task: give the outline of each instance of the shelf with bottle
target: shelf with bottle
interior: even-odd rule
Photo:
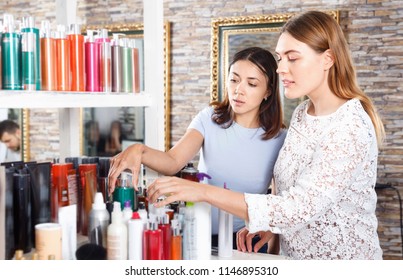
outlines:
[[[2,90],[0,93],[0,108],[7,108],[70,108],[93,107],[147,107],[152,105],[152,99],[150,95],[144,92],[136,93],[119,93],[111,92],[107,93],[101,92],[70,92],[48,91]]]

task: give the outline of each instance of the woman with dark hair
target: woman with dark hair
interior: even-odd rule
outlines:
[[[174,175],[179,171],[200,152],[198,170],[211,176],[207,184],[194,183],[202,190],[206,190],[206,186],[216,186],[222,188],[225,183],[232,191],[260,194],[266,194],[272,180],[273,168],[286,134],[279,91],[279,85],[278,76],[276,72],[277,64],[272,54],[267,50],[257,47],[253,47],[238,51],[230,64],[226,87],[226,93],[222,102],[214,102],[208,107],[201,111],[193,120],[184,136],[167,152],[159,151],[141,144],[133,145],[112,159],[109,176],[110,186],[110,193],[114,190],[116,180],[120,173],[127,168],[132,170],[133,174],[138,174],[142,164],[165,175]],[[218,230],[218,209],[212,208],[212,220],[213,246],[216,245]],[[235,217],[233,230],[234,234],[245,225],[243,220]],[[185,186],[194,182],[184,180],[180,182]]]
[[[382,252],[377,234],[376,201],[375,186],[377,175],[378,146],[382,144],[384,133],[383,125],[369,97],[359,89],[354,68],[346,40],[340,27],[334,18],[327,13],[315,11],[309,11],[291,18],[283,27],[276,48],[278,63],[277,72],[285,89],[284,93],[287,98],[296,98],[307,97],[294,111],[288,132],[274,168],[274,178],[276,195],[246,193],[224,190],[211,186],[201,189],[184,183],[177,178],[168,177],[158,178],[148,187],[149,203],[155,202],[158,197],[169,194],[166,199],[154,205],[159,207],[176,200],[196,201],[205,201],[247,221],[247,227],[239,232],[237,242],[239,250],[251,252],[250,239],[258,233],[268,240],[273,233],[280,234],[280,253],[294,259],[382,259]]]

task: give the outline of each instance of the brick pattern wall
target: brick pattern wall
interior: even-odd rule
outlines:
[[[210,99],[210,26],[212,18],[277,13],[298,12],[311,9],[328,10],[340,10],[340,22],[351,48],[352,55],[356,64],[359,82],[364,91],[373,98],[376,106],[380,112],[385,125],[387,136],[385,147],[380,151],[378,176],[381,183],[390,183],[398,189],[403,197],[403,98],[401,93],[403,86],[403,0],[293,0],[215,1],[207,0],[203,1],[191,0],[176,1],[172,0],[164,0],[165,18],[172,23],[171,44],[171,145],[175,144],[184,133],[187,126],[196,113],[207,105]],[[97,1],[78,1],[78,23],[95,24],[105,24],[127,22],[138,22],[142,20],[142,0],[99,0]],[[398,195],[393,191],[380,189],[378,196],[379,235],[385,259],[402,259],[400,231]],[[43,0],[33,1],[22,0],[20,1],[3,1],[0,5],[0,9],[21,16],[30,13],[36,16],[38,23],[43,17],[54,21],[54,0]],[[31,123],[40,118],[44,124],[54,122],[55,115],[51,112],[47,121],[39,110],[31,110]],[[43,132],[42,128],[32,128],[31,136]],[[31,147],[31,155],[41,155],[44,151],[35,151],[35,147]]]

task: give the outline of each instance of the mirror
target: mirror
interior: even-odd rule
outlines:
[[[28,139],[26,136],[26,125],[28,122],[28,109],[9,108],[7,109],[0,109],[0,121],[6,120],[10,120],[18,124],[21,132],[21,139],[19,145],[19,157],[17,158],[18,153],[11,155],[12,161],[17,160],[17,161],[21,160],[28,161],[29,157],[29,149],[26,148],[27,143],[26,139]],[[7,159],[7,155],[9,155],[6,145],[4,143],[0,143],[0,162],[6,161],[10,161],[11,159]]]
[[[242,49],[249,47],[256,46],[262,47],[274,52],[282,25],[295,14],[294,13],[280,14],[222,18],[212,19],[212,33],[211,52],[212,56],[211,67],[211,101],[221,100],[225,93],[226,78],[228,73],[228,66],[230,61],[234,54]],[[285,124],[288,126],[293,110],[302,100],[296,100],[286,99],[282,93],[282,98]],[[339,15],[338,11],[328,11],[338,22],[339,20]],[[281,83],[280,85],[280,92],[283,92]]]
[[[117,108],[82,108],[82,134],[81,145],[82,149],[81,154],[88,156],[112,156],[134,143],[140,142],[144,143],[144,108],[138,107],[125,107]],[[92,30],[107,29],[110,37],[115,33],[119,33],[127,37],[135,40],[136,46],[139,50],[140,90],[144,90],[143,36],[144,32],[144,28],[143,24],[118,24],[120,25],[87,26],[82,29],[82,33],[85,34],[87,30]],[[165,126],[165,151],[169,150],[170,146],[170,45],[170,26],[169,22],[164,22],[164,54],[165,62],[164,81]],[[116,135],[116,141],[110,141],[112,135]]]

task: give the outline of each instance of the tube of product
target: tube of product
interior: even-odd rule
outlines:
[[[57,86],[56,59],[56,40],[51,37],[50,23],[47,19],[41,22],[41,32],[42,36],[40,39],[40,59],[41,63],[40,67],[41,71],[41,89],[47,91],[52,91],[57,90],[56,84]]]
[[[56,62],[57,83],[56,87],[58,91],[71,91],[70,80],[70,46],[69,41],[66,36],[65,29],[65,25],[58,25],[56,34],[55,38],[56,42],[56,58],[57,64]]]
[[[100,87],[100,91],[105,92],[111,92],[112,75],[111,72],[111,41],[108,36],[108,29],[100,29],[100,36],[95,41],[99,46],[99,63]]]
[[[86,87],[86,91],[93,92],[100,92],[99,69],[99,50],[98,45],[95,41],[94,34],[94,30],[87,30],[87,36],[85,44],[85,65]]]
[[[84,63],[84,35],[81,34],[80,25],[76,24],[71,24],[70,28],[70,32],[67,37],[70,43],[70,48],[71,54],[70,58],[71,76],[71,91],[85,91],[85,78],[84,74],[85,70]]]
[[[40,34],[39,29],[35,27],[35,22],[34,17],[31,16],[23,18],[23,28],[21,29],[22,39],[22,62],[23,88],[26,90],[41,90],[41,81],[40,58]]]

